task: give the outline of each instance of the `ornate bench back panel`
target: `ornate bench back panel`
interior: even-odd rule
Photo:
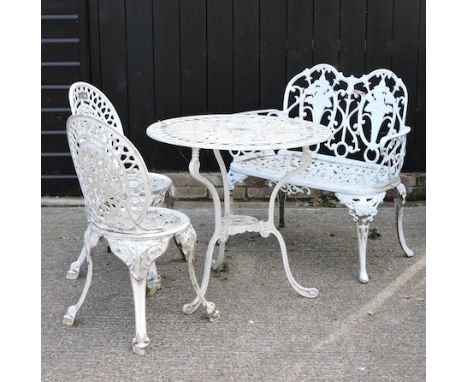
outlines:
[[[71,109],[73,115],[88,115],[98,119],[103,122],[116,129],[119,133],[123,134],[123,130],[120,119],[114,107],[108,98],[100,90],[85,82],[77,82],[70,87],[69,96],[69,101]]]
[[[109,126],[93,118],[86,116],[71,116],[67,122],[67,132],[70,149],[77,174],[84,197],[88,218],[92,222],[103,228],[116,231],[128,231],[133,229],[141,223],[151,202],[151,192],[147,170],[142,158],[128,139]]]
[[[401,80],[390,71],[381,69],[359,78],[353,76],[347,77],[331,66],[324,63],[305,70],[290,80],[285,91],[283,109],[289,117],[299,117],[326,125],[333,131],[332,137],[317,149],[320,153],[337,157],[355,159],[376,164],[385,169],[386,176],[393,176],[399,173],[404,160],[406,136],[381,141],[383,137],[388,137],[399,132],[404,126],[407,103],[407,91]]]

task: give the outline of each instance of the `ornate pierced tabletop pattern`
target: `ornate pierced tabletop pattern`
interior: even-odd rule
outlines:
[[[193,116],[170,119],[152,124],[147,130],[147,135],[156,140],[175,145],[197,148],[224,150],[262,150],[301,147],[313,145],[327,140],[331,135],[331,131],[328,127],[315,123],[298,119],[268,116],[219,114],[218,115]]]

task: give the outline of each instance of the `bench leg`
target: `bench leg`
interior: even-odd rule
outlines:
[[[366,196],[358,195],[360,196],[335,193],[340,202],[349,208],[349,212],[357,226],[359,258],[360,268],[358,279],[362,283],[368,283],[369,279],[366,268],[366,263],[367,241],[369,229],[369,224],[377,213],[377,207],[383,200],[386,193],[384,192],[370,196]]]
[[[279,227],[281,228],[285,227],[284,216],[285,208],[285,204],[287,193],[281,190],[278,191],[279,207]]]
[[[368,283],[369,279],[366,268],[366,257],[367,243],[369,228],[369,220],[365,217],[359,218],[356,222],[358,238],[359,262],[360,266],[358,279],[361,283],[366,284]]]
[[[406,195],[406,187],[401,183],[396,187],[395,192],[394,202],[395,208],[395,216],[398,236],[401,247],[405,253],[407,257],[413,257],[414,253],[408,246],[404,235],[402,222],[403,218],[403,213]]]

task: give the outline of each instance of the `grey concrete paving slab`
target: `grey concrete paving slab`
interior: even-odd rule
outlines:
[[[86,223],[83,207],[46,207],[42,209],[42,376],[44,381],[425,381],[425,208],[423,204],[408,206],[405,212],[405,231],[408,243],[415,252],[414,258],[407,259],[399,247],[394,224],[393,209],[385,203],[371,225],[382,235],[368,243],[368,272],[371,279],[368,285],[359,284],[356,277],[358,269],[356,229],[345,208],[298,208],[291,205],[286,211],[287,227],[282,230],[289,252],[292,272],[303,286],[319,288],[319,298],[312,300],[301,297],[290,287],[283,269],[279,247],[274,237],[262,238],[256,234],[248,233],[229,238],[227,246],[227,269],[212,276],[207,295],[220,309],[221,321],[209,323],[201,310],[188,316],[181,313],[181,306],[194,296],[188,276],[187,266],[173,245],[157,263],[163,278],[163,288],[155,295],[147,299],[148,334],[151,340],[151,352],[144,357],[133,354],[130,346],[134,333],[133,304],[128,270],[120,260],[107,252],[105,243],[101,243],[96,250],[93,282],[86,301],[78,314],[76,326],[69,328],[61,323],[67,306],[76,303],[84,284],[85,264],[79,280],[66,280],[65,275],[69,265],[78,256]],[[210,203],[186,202],[175,205],[191,218],[198,235],[197,273],[201,279],[205,249],[213,228]],[[266,203],[238,204],[241,213],[266,217]]]

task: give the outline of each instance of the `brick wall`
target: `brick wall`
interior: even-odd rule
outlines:
[[[181,200],[209,199],[209,194],[206,188],[202,186],[188,173],[166,173],[173,181],[176,191],[176,199]],[[233,194],[234,199],[239,200],[258,200],[267,199],[270,195],[272,188],[268,187],[267,181],[258,178],[248,177],[244,182],[237,184]],[[426,177],[425,173],[402,173],[401,178],[407,189],[407,200],[425,200],[425,191]],[[215,185],[221,198],[223,198],[222,183],[221,175],[218,173],[205,173],[204,175]],[[299,199],[310,199],[323,195],[319,190],[312,190],[311,195],[307,195],[299,194],[291,197]],[[393,198],[393,195],[388,195],[389,200]]]

